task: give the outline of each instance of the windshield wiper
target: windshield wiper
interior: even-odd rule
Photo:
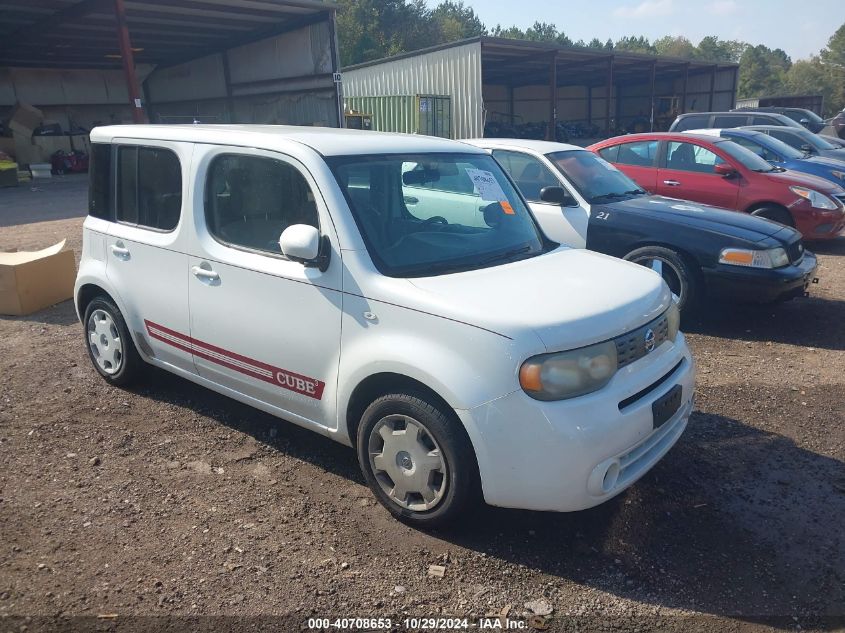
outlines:
[[[593,197],[588,200],[592,203],[602,200],[607,199],[617,199],[626,197],[631,195],[635,195],[639,193],[646,193],[641,190],[630,190],[632,191],[618,192],[612,192],[598,195]]]
[[[529,245],[528,245],[512,249],[503,253],[500,253],[481,260],[478,264],[480,266],[499,261],[506,260],[521,254],[528,252],[533,248]]]

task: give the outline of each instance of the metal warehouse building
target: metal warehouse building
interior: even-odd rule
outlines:
[[[155,123],[203,121],[209,123],[266,123],[341,126],[342,108],[335,20],[336,4],[319,0],[194,0],[179,3],[165,0],[7,0],[0,13],[0,121],[7,119],[23,104],[36,108],[34,116],[43,116],[43,123],[61,127],[62,132],[112,123],[150,120]],[[39,139],[35,123],[31,123],[33,143]],[[11,151],[24,145],[26,139],[16,139]]]
[[[533,123],[543,137],[552,138],[558,121],[606,133],[617,130],[640,131],[665,129],[677,114],[690,111],[729,110],[735,103],[738,65],[583,48],[564,47],[553,44],[483,36],[345,68],[343,82],[346,110],[372,115],[372,129],[434,134],[455,138],[480,137],[490,128]]]

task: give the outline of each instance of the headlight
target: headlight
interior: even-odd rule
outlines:
[[[680,326],[680,312],[677,304],[673,300],[670,306],[666,313],[668,329],[668,339],[675,342]]]
[[[808,188],[797,186],[791,186],[790,190],[797,195],[809,201],[812,207],[827,210],[834,210],[838,208],[835,202],[825,195],[817,191]]]
[[[845,181],[845,172],[841,171],[832,171],[831,173],[834,177],[839,179],[840,180]]]
[[[726,248],[721,251],[719,258],[719,263],[746,267],[759,268],[777,268],[789,265],[789,259],[786,251],[782,248],[777,248],[766,250],[755,250],[735,248]]]
[[[530,396],[539,400],[562,400],[597,391],[606,385],[617,371],[617,357],[616,346],[613,340],[571,351],[539,355],[526,360],[520,368],[519,377],[521,386]]]

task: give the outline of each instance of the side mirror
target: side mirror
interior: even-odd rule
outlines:
[[[815,149],[812,145],[808,144],[803,144],[805,145],[801,145],[800,150],[805,152],[808,153],[814,153]]]
[[[806,118],[802,118],[799,122],[803,125],[806,125],[810,123],[810,120]]]
[[[329,258],[329,247],[327,238],[321,238],[319,230],[311,225],[297,224],[288,227],[284,230],[279,239],[279,243],[282,253],[289,259],[303,264],[307,267],[318,267],[322,273],[328,268]]]
[[[737,172],[733,167],[726,163],[714,164],[714,173],[723,177],[728,178],[735,176]]]
[[[575,201],[565,188],[557,186],[548,186],[542,188],[540,192],[540,198],[543,202],[565,206],[574,204]]]

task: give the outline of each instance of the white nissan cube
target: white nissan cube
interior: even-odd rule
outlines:
[[[633,484],[673,446],[685,429],[693,405],[694,363],[679,327],[679,315],[666,284],[650,269],[599,254],[563,247],[544,236],[512,182],[485,150],[438,138],[318,128],[270,126],[135,126],[100,127],[91,132],[90,200],[75,299],[93,366],[110,384],[127,385],[148,363],[355,448],[363,474],[377,499],[396,517],[419,527],[433,527],[451,521],[480,497],[493,506],[569,512],[597,505]]]

